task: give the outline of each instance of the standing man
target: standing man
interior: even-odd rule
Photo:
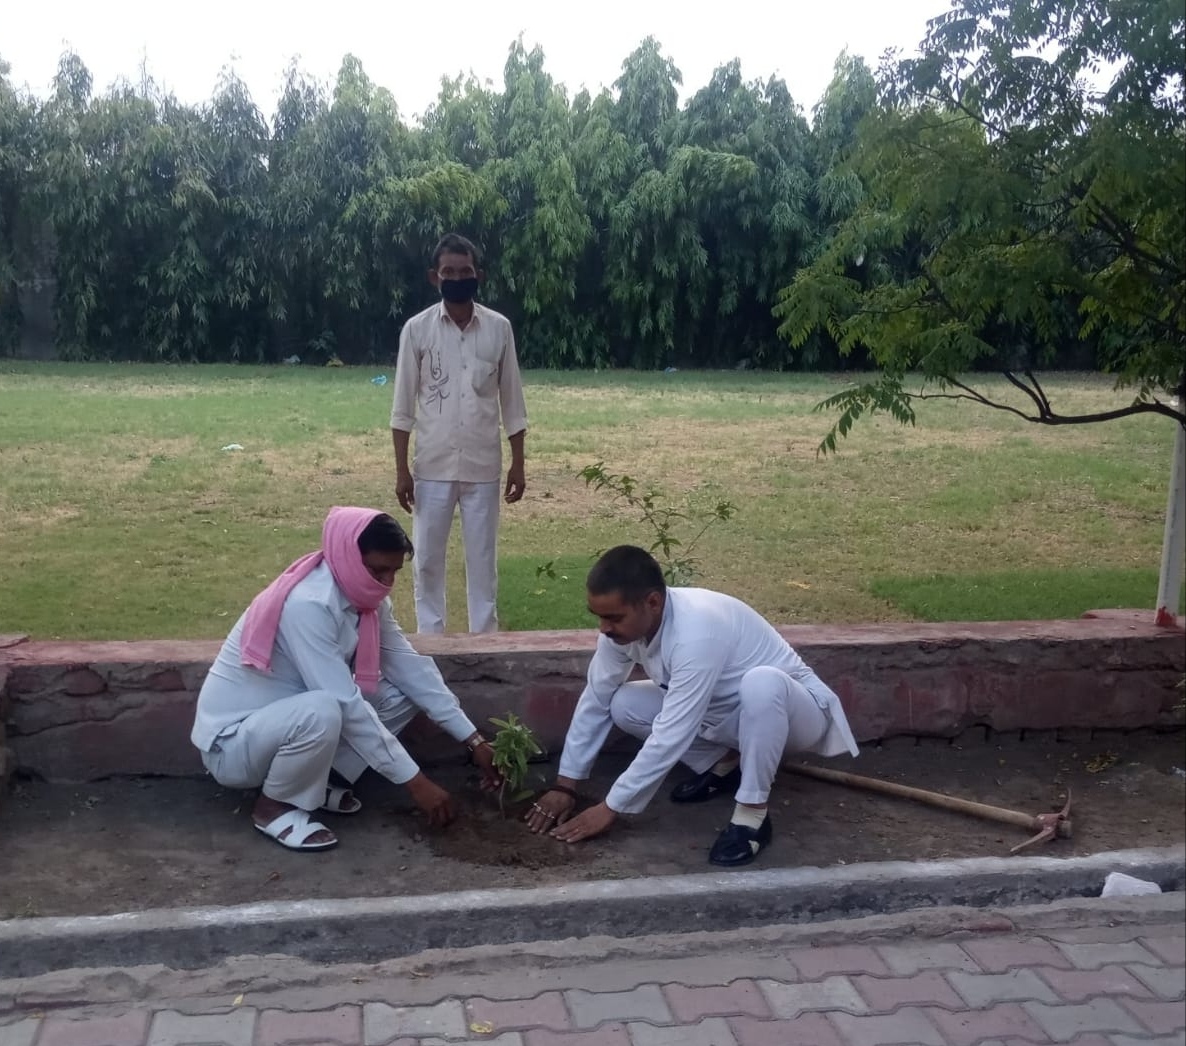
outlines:
[[[506,317],[473,301],[483,275],[477,248],[467,239],[452,232],[441,238],[433,253],[428,279],[440,291],[441,301],[409,319],[401,331],[391,420],[396,466],[396,495],[401,506],[412,514],[417,553],[414,560],[414,589],[418,631],[443,633],[446,619],[445,553],[455,511],[460,506],[466,577],[469,632],[497,631],[497,536],[501,496],[509,505],[521,499],[525,489],[524,445],[527,418],[512,328]],[[510,445],[511,463],[501,490],[500,415]],[[409,441],[415,431],[415,455],[409,468]]]
[[[643,811],[674,764],[681,761],[696,774],[670,794],[674,803],[694,803],[735,792],[734,814],[710,850],[709,861],[726,867],[747,864],[771,841],[772,829],[766,801],[786,749],[829,756],[859,753],[838,698],[762,616],[735,597],[701,588],[667,588],[661,568],[649,553],[635,546],[619,546],[606,552],[594,565],[587,578],[587,608],[598,618],[600,634],[588,672],[588,679],[568,731],[555,787],[541,796],[525,817],[533,832],[547,831],[567,843],[594,837],[609,828],[619,814]],[[577,783],[587,778],[613,724],[645,743],[602,802],[572,818]],[[649,681],[626,682],[636,664],[648,674]]]

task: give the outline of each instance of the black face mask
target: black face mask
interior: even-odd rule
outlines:
[[[476,295],[479,284],[477,277],[470,277],[461,279],[440,279],[439,288],[442,298],[447,302],[459,304],[471,301]]]

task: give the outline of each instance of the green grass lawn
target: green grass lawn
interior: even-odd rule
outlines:
[[[835,457],[817,458],[815,450],[830,421],[811,408],[855,376],[688,373],[534,373],[525,375],[530,421],[527,498],[504,511],[500,554],[502,623],[508,629],[587,627],[582,578],[596,551],[621,542],[650,543],[636,515],[585,487],[576,471],[598,460],[662,489],[672,502],[723,497],[737,505],[736,518],[709,531],[698,548],[702,584],[733,592],[781,623],[1073,617],[1098,606],[1153,606],[1173,431],[1166,419],[1144,418],[1078,428],[1040,429],[1005,414],[947,400],[923,403],[917,428],[902,428],[883,418],[860,425]],[[220,637],[254,595],[296,556],[315,547],[326,510],[336,503],[395,508],[389,418],[391,388],[369,382],[378,370],[5,363],[0,370],[0,631],[64,638]],[[1049,378],[1051,396],[1063,411],[1095,409],[1125,401],[1104,378],[1070,375]],[[465,628],[462,564],[455,532],[449,593],[451,627]],[[412,629],[411,573],[397,582],[396,616]],[[544,562],[554,562],[555,579],[536,575]]]

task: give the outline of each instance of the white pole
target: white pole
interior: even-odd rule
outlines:
[[[1174,627],[1178,624],[1177,611],[1186,563],[1186,427],[1178,423],[1175,433],[1160,572],[1156,614],[1156,624]],[[1179,399],[1174,405],[1182,405]]]

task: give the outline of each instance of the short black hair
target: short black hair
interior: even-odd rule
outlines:
[[[365,556],[371,552],[392,553],[402,553],[408,558],[414,558],[414,548],[410,538],[399,523],[387,513],[379,513],[359,535],[357,542],[360,553]]]
[[[661,566],[650,553],[638,546],[622,545],[610,549],[601,556],[590,570],[586,582],[587,591],[592,595],[607,595],[617,592],[629,604],[639,604],[652,592],[665,593],[667,588]]]
[[[469,255],[476,269],[481,266],[481,253],[475,244],[467,238],[457,233],[450,232],[442,236],[433,251],[431,266],[433,270],[438,268],[441,256],[446,253]]]

